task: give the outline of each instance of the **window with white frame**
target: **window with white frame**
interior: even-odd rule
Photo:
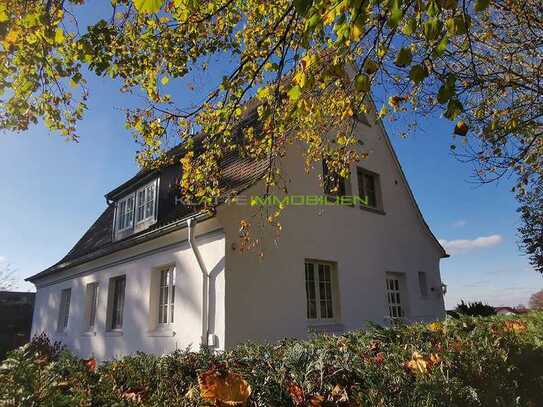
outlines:
[[[117,231],[124,231],[133,228],[134,208],[134,196],[135,195],[131,194],[118,202],[117,211]]]
[[[149,219],[154,218],[155,210],[156,181],[153,182],[138,190],[137,193],[137,201],[136,220],[136,224],[140,223]]]
[[[147,223],[150,220],[154,220],[156,217],[157,191],[157,181],[156,179],[118,201],[116,212],[116,232],[123,232],[137,229],[138,225]]]
[[[109,287],[110,292],[109,297],[108,312],[109,310],[109,324],[108,329],[113,330],[117,330],[122,329],[123,323],[123,317],[125,297],[126,277],[124,276],[120,276],[111,279]]]
[[[60,332],[65,331],[68,325],[69,315],[71,296],[71,288],[62,289],[61,293],[58,324],[57,329]]]
[[[389,317],[394,319],[399,318],[403,318],[405,315],[404,309],[402,303],[402,291],[401,280],[400,276],[389,275],[386,279],[386,293],[388,305],[389,313]]]
[[[158,318],[158,323],[162,325],[172,323],[174,322],[175,291],[175,267],[167,267],[159,271],[160,275],[159,284]]]
[[[334,294],[335,284],[333,265],[329,263],[309,260],[305,260],[305,274],[306,296],[307,319],[315,321],[320,320],[334,320],[336,311],[335,306],[336,299]]]
[[[422,297],[427,297],[428,295],[428,287],[426,273],[424,272],[418,272],[418,278],[420,293]]]
[[[95,282],[87,284],[86,289],[86,307],[87,327],[89,330],[93,329],[95,325],[97,304],[98,300],[98,282]]]

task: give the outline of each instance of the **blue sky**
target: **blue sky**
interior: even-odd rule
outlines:
[[[91,92],[88,114],[79,126],[80,143],[66,142],[59,136],[50,134],[40,126],[21,134],[0,133],[0,215],[0,265],[9,263],[16,273],[18,288],[23,290],[34,289],[31,284],[23,282],[23,278],[40,271],[61,259],[105,208],[104,194],[137,172],[134,156],[137,147],[124,127],[124,114],[120,109],[131,99],[119,93],[118,88],[111,80],[91,78],[89,85]],[[442,280],[449,286],[445,304],[451,309],[462,298],[466,300],[481,300],[493,305],[508,305],[525,304],[531,294],[543,288],[543,277],[531,269],[527,259],[518,251],[516,231],[519,221],[510,180],[502,180],[499,184],[479,185],[471,182],[472,169],[468,164],[460,163],[450,154],[451,124],[445,118],[421,119],[417,132],[406,139],[399,137],[394,127],[388,126],[389,134],[422,212],[435,235],[445,244],[452,257],[441,261]],[[176,87],[186,101],[200,92],[189,92],[185,86]],[[203,74],[195,74],[190,80],[196,85],[208,82]]]

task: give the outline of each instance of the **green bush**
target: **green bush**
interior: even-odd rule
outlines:
[[[489,316],[497,314],[495,308],[489,305],[485,304],[481,302],[466,303],[461,299],[461,303],[456,306],[455,312],[459,314],[470,316]]]
[[[96,366],[94,360],[81,360],[43,336],[10,353],[0,369],[0,405],[33,406],[125,406],[134,405],[157,406],[241,405],[256,406],[468,406],[543,406],[543,312],[533,312],[518,318],[499,316],[485,317],[468,317],[429,324],[418,324],[388,328],[375,327],[341,336],[320,336],[307,341],[286,340],[273,344],[245,344],[223,353],[179,351],[160,356],[139,353]]]

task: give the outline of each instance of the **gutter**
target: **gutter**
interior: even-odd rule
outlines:
[[[209,279],[210,279],[194,236],[197,222],[197,216],[187,219],[188,237],[188,242],[200,269],[202,276],[202,325],[201,342],[202,346],[209,346]]]

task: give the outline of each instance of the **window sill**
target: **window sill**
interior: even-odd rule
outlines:
[[[362,210],[363,210],[374,213],[382,215],[386,215],[386,212],[381,209],[369,207],[361,205],[360,208]]]
[[[121,330],[109,330],[105,332],[105,336],[112,337],[123,336],[123,331]]]
[[[83,337],[91,337],[96,336],[96,331],[84,331],[86,332],[82,332],[81,335]]]
[[[159,327],[153,330],[149,331],[148,332],[148,336],[151,337],[172,337],[176,335],[176,333],[172,328],[168,327]]]

